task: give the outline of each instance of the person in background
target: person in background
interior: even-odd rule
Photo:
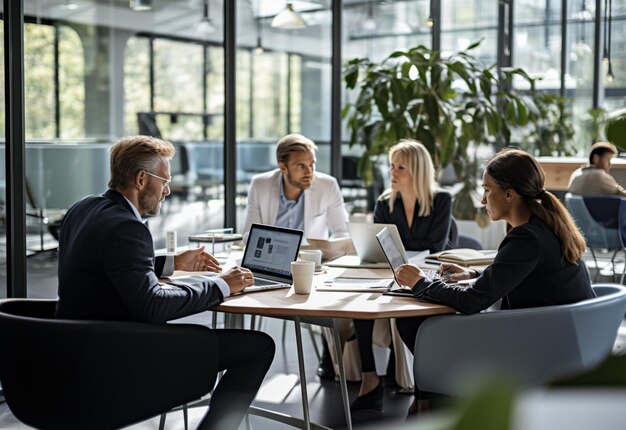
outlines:
[[[615,146],[608,142],[598,142],[592,145],[589,157],[589,164],[580,168],[573,172],[569,180],[568,191],[573,194],[580,195],[613,195],[626,196],[626,191],[609,173],[611,166],[611,159],[617,154],[617,150]]]
[[[447,192],[440,190],[435,179],[435,171],[431,157],[424,145],[414,140],[402,140],[389,149],[391,187],[384,192],[376,204],[374,214],[374,223],[396,224],[403,243],[407,250],[419,251],[427,250],[431,253],[441,251],[448,245],[451,221],[451,195]],[[360,353],[362,378],[359,396],[352,404],[352,410],[382,410],[384,389],[376,372],[372,340],[374,329],[374,320],[354,320],[355,329]]]
[[[329,175],[315,171],[317,147],[313,141],[299,134],[289,134],[280,139],[276,148],[277,169],[256,175],[252,179],[248,192],[247,208],[243,231],[245,239],[253,223],[258,223],[303,230],[305,238],[327,239],[350,236],[347,228],[348,216],[337,180]],[[323,340],[323,353],[317,371],[318,376],[324,379],[334,379],[335,375],[327,343]]]
[[[487,163],[483,177],[483,203],[491,220],[504,220],[512,227],[500,245],[493,263],[482,272],[452,264],[442,264],[438,270],[443,279],[428,279],[416,265],[408,264],[398,267],[395,274],[398,282],[412,288],[414,297],[419,300],[447,305],[462,313],[470,314],[480,312],[502,299],[501,309],[513,309],[568,304],[594,297],[589,274],[581,257],[586,247],[585,241],[569,213],[558,199],[544,188],[545,180],[544,174],[536,160],[526,152],[515,149],[504,149]],[[409,349],[413,352],[417,331],[424,318],[402,318],[397,320],[397,326],[403,340]],[[475,282],[468,285],[456,285],[452,283],[475,278]],[[416,412],[419,403],[415,401],[410,412]],[[418,407],[426,408],[428,403],[426,399]],[[416,386],[416,399],[420,396]]]
[[[163,201],[170,193],[170,160],[176,151],[171,143],[149,136],[132,136],[121,139],[111,147],[109,190],[101,195],[86,197],[72,206],[64,218],[60,230],[58,276],[59,283],[57,317],[71,319],[91,319],[137,321],[158,324],[211,309],[232,293],[239,292],[253,283],[253,275],[248,269],[236,267],[223,273],[216,259],[201,248],[187,251],[174,256],[155,257],[152,236],[142,218],[158,215]],[[210,409],[199,424],[200,429],[237,429],[247,412],[273,360],[275,349],[273,339],[264,333],[246,330],[214,330],[218,344],[218,368],[226,371],[211,396]],[[158,278],[171,275],[174,270],[218,272],[215,276],[198,275],[196,281],[162,285]],[[172,371],[186,363],[164,363],[164,371]],[[214,376],[198,374],[198,378]]]

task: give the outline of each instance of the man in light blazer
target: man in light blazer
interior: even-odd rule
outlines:
[[[348,219],[342,196],[336,179],[323,173],[315,172],[316,154],[317,148],[313,141],[299,134],[291,134],[284,137],[278,142],[276,153],[279,169],[256,175],[252,179],[248,194],[247,209],[243,232],[246,236],[253,222],[303,230],[305,238],[325,239],[348,236],[347,223]]]
[[[303,230],[305,238],[325,239],[348,236],[347,224],[348,218],[339,186],[335,178],[315,171],[316,157],[315,153],[317,148],[313,141],[299,134],[289,134],[278,141],[276,155],[279,168],[253,177],[248,193],[247,209],[243,232],[246,239],[253,222]],[[326,379],[333,379],[335,375],[327,343],[323,340],[323,356],[317,370],[318,377]]]

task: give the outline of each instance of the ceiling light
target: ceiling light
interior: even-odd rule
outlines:
[[[135,11],[147,11],[152,9],[152,0],[130,0],[129,4],[131,9]]]
[[[204,34],[209,34],[215,31],[215,28],[209,15],[209,0],[205,0],[204,2],[203,15],[202,19],[201,19],[196,28],[197,32]]]
[[[377,26],[376,22],[373,18],[373,5],[372,0],[369,0],[367,6],[367,11],[366,18],[363,22],[362,25],[362,29],[366,31],[371,31],[375,30]]]
[[[612,67],[612,63],[609,61],[608,65],[607,82],[609,82],[609,83],[613,82],[614,78]]]
[[[79,5],[71,0],[65,0],[62,6],[62,8],[70,10],[74,10],[78,9]]]
[[[293,9],[292,3],[287,3],[285,9],[275,16],[272,21],[271,26],[275,28],[292,29],[298,29],[306,27],[307,25],[303,18],[296,12]]]
[[[261,38],[262,37],[258,37],[257,39],[257,43],[255,48],[254,51],[255,54],[259,55],[264,53],[264,49],[262,45]]]

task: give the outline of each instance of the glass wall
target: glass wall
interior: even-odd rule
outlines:
[[[238,148],[237,157],[238,208],[237,215],[238,229],[243,227],[248,184],[253,175],[276,168],[275,149],[276,142],[283,136],[290,133],[300,133],[314,140],[318,146],[316,170],[328,173],[330,169],[331,77],[331,8],[316,3],[300,2],[294,3],[294,8],[304,21],[302,28],[290,28],[272,26],[273,19],[285,8],[285,3],[267,0],[252,0],[252,2],[237,2],[238,32],[237,73],[236,80]]]
[[[174,141],[178,154],[172,162],[172,192],[160,216],[150,221],[157,248],[162,247],[166,230],[177,230],[182,243],[187,234],[224,225],[224,94],[223,1],[211,0],[205,17],[202,0],[153,1],[151,11],[132,10],[126,0],[24,0],[25,17],[24,36],[25,63],[26,157],[29,268],[44,267],[54,272],[55,231],[70,204],[86,195],[103,192],[107,187],[109,146],[121,136],[145,132]],[[306,23],[298,29],[271,26],[275,17],[286,8],[286,1],[254,0],[237,2],[236,94],[237,184],[238,223],[241,228],[248,184],[253,174],[276,168],[274,145],[286,133],[302,133],[319,143],[317,170],[330,173],[332,2],[293,2],[293,7]],[[343,61],[366,57],[379,62],[394,51],[432,43],[430,0],[363,1],[343,0],[341,39]],[[539,87],[555,93],[561,88],[561,1],[515,0],[514,4],[513,63],[542,78]],[[594,104],[594,74],[593,61],[595,1],[568,0],[565,78],[566,96],[572,98],[572,117],[576,127],[575,142],[581,152],[590,141],[590,110]],[[498,1],[441,0],[441,48],[444,55],[464,48],[482,38],[480,46],[474,51],[486,64],[495,64],[497,57]],[[626,38],[626,0],[612,0],[611,47],[612,82],[608,77],[608,63],[601,66],[599,106],[608,111],[626,106],[626,45],[620,42]],[[0,139],[4,139],[4,91],[1,95]],[[361,148],[343,146],[342,154],[360,156]],[[344,91],[341,95],[342,104],[351,101],[353,95]],[[607,20],[602,12],[602,38]],[[4,184],[4,163],[0,179]]]
[[[474,50],[473,54],[484,61],[488,65],[495,64],[497,60],[498,1],[470,0],[441,0],[441,48],[444,54],[448,52],[456,52],[463,50],[476,41],[482,40],[480,46]]]
[[[610,54],[612,77],[609,78],[608,61],[603,61],[602,80],[605,88],[604,99],[604,104],[608,111],[626,108],[626,45],[623,40],[626,40],[626,0],[612,0],[612,14],[610,42],[610,51],[607,45],[607,49]]]

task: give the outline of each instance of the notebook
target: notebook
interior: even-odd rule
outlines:
[[[465,266],[474,265],[488,265],[492,263],[497,253],[497,250],[478,250],[463,248],[447,250],[426,256],[426,259],[430,261],[441,263],[442,262],[449,262]]]
[[[241,266],[250,270],[256,279],[254,285],[245,288],[243,292],[250,292],[280,288],[288,288],[292,285],[291,262],[297,259],[298,254],[303,235],[303,231],[259,224],[252,224],[247,240]]]
[[[348,227],[357,255],[347,255],[327,263],[328,266],[335,267],[354,267],[377,268],[388,268],[389,266],[382,250],[376,238],[376,234],[386,227],[401,250],[402,255],[406,258],[406,254],[404,250],[397,227],[393,224],[352,223],[348,223]]]

